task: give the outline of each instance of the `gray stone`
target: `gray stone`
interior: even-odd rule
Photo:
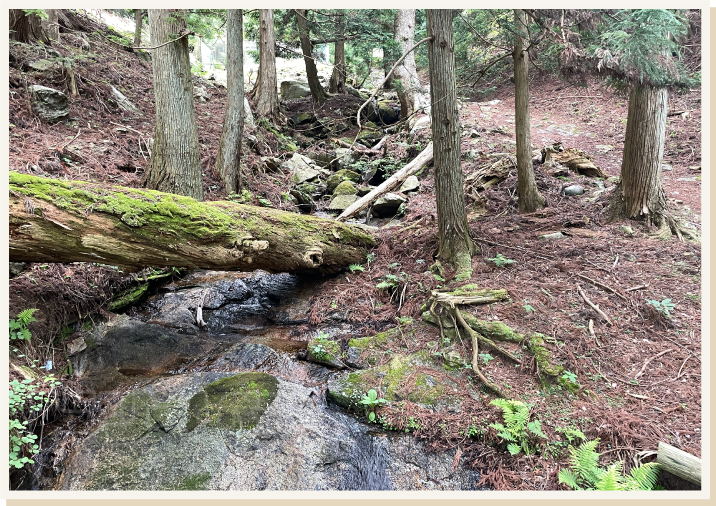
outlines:
[[[54,89],[38,85],[33,85],[29,87],[32,96],[32,109],[42,118],[51,123],[56,122],[69,116],[69,106],[67,96],[63,93]]]
[[[346,169],[342,170],[338,171],[329,177],[326,182],[326,189],[327,193],[332,194],[341,182],[346,181],[350,181],[354,183],[359,183],[361,180],[361,175],[353,171]]]
[[[375,187],[367,186],[360,186],[357,188],[357,192],[360,197],[364,196],[371,192],[374,188]]]
[[[662,171],[673,171],[673,167],[670,164],[662,163],[661,168]]]
[[[352,182],[348,181],[343,181],[337,186],[333,192],[333,196],[344,195],[357,195],[357,190],[355,186]]]
[[[624,225],[621,225],[620,227],[620,231],[626,234],[630,235],[634,234],[634,231],[632,227]]]
[[[419,190],[420,184],[418,178],[414,175],[408,177],[405,181],[400,187],[398,191],[401,193],[413,192]]]
[[[56,63],[46,59],[43,59],[35,61],[29,63],[28,66],[32,69],[39,72],[46,72],[50,70],[59,70],[60,66]]]
[[[248,99],[244,96],[244,123],[245,127],[254,128],[255,126],[255,122],[250,106]]]
[[[311,96],[310,89],[307,82],[291,81],[282,81],[280,87],[282,99],[302,98],[306,97]]]
[[[205,102],[209,100],[209,95],[205,87],[203,86],[194,86],[193,93],[193,97],[199,101],[200,102]]]
[[[387,217],[394,216],[397,212],[400,205],[408,201],[403,197],[394,193],[387,193],[373,204],[372,212],[381,217]]]
[[[132,112],[136,112],[137,110],[136,106],[133,105],[129,99],[113,86],[110,86],[110,91],[113,99],[120,108],[126,111]]]
[[[281,164],[281,168],[291,173],[291,178],[294,183],[298,184],[315,179],[320,173],[318,169],[313,164],[312,160],[298,153],[294,153],[292,158]]]
[[[334,197],[328,207],[329,211],[343,211],[358,200],[358,195],[340,195],[335,197]]]
[[[610,145],[595,145],[595,149],[601,152],[605,153],[613,150],[614,148],[614,146]]]
[[[11,278],[15,277],[19,275],[23,272],[24,269],[26,264],[23,262],[9,262],[9,278]]]
[[[584,194],[585,190],[583,186],[577,185],[570,185],[563,190],[564,195],[569,196],[576,196]]]
[[[400,110],[393,107],[384,101],[377,101],[366,106],[366,113],[369,120],[379,124],[388,125],[392,124],[398,121],[400,117]]]
[[[480,137],[480,134],[476,131],[478,130],[472,129],[469,134],[471,138],[476,138]]]
[[[346,148],[337,148],[335,153],[337,168],[339,170],[345,169],[352,165],[356,161],[357,157],[354,151],[350,149]]]
[[[560,232],[556,232],[554,233],[544,234],[537,237],[541,240],[557,240],[562,239],[566,237]]]

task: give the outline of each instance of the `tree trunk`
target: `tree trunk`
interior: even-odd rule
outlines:
[[[524,213],[534,212],[545,205],[545,199],[537,189],[532,162],[532,151],[530,145],[529,85],[528,78],[528,58],[522,35],[527,32],[526,15],[522,10],[516,9],[514,13],[515,19],[515,43],[513,55],[514,61],[516,150],[518,181],[518,198],[519,212]]]
[[[401,106],[401,120],[405,120],[415,112],[415,94],[420,85],[418,81],[414,53],[410,53],[394,71],[396,84],[395,85]],[[401,52],[404,53],[413,46],[414,42],[415,18],[415,9],[400,9],[396,11],[394,26],[395,39],[401,44]]]
[[[47,36],[50,41],[60,41],[59,28],[59,16],[58,18],[59,10],[57,9],[45,9],[46,14],[47,12],[48,18],[41,21],[41,25],[42,29]]]
[[[203,200],[203,191],[200,160],[200,151],[193,99],[193,86],[190,68],[188,42],[185,36],[174,42],[165,44],[185,31],[186,25],[180,11],[149,9],[149,16],[152,47],[158,46],[152,55],[153,79],[155,94],[156,120],[153,149],[149,166],[143,180],[145,186],[149,188],[192,197],[198,200]]]
[[[60,181],[10,172],[9,223],[9,248],[11,261],[48,262],[96,262],[140,268],[147,266],[169,266],[226,270],[246,270],[263,269],[276,272],[308,272],[333,273],[350,264],[364,261],[367,248],[375,245],[374,238],[357,227],[309,216],[223,201],[202,203],[188,197],[152,191],[72,181]]]
[[[431,104],[432,108],[432,127],[435,173],[436,198],[438,221],[439,248],[437,260],[455,267],[458,280],[469,278],[472,272],[471,263],[471,256],[475,249],[468,227],[463,189],[463,178],[460,161],[461,157],[454,63],[454,48],[452,22],[454,14],[453,10],[435,10],[427,9],[427,35],[433,39],[428,42]]]
[[[312,45],[307,25],[308,10],[304,9],[296,9],[300,43],[304,57],[308,82],[314,104],[318,106],[323,104],[327,98],[326,92],[321,85],[318,79],[318,75],[316,66],[312,56]]]
[[[273,10],[262,8],[259,12],[260,24],[260,47],[259,70],[256,84],[251,93],[251,98],[256,102],[257,114],[277,122],[282,122],[279,99],[278,100],[276,67],[275,46],[274,17]]]
[[[630,91],[627,124],[620,181],[616,186],[610,205],[610,215],[611,219],[624,218],[646,220],[650,223],[659,225],[661,221],[660,216],[666,209],[666,199],[661,180],[661,166],[664,148],[668,99],[667,89],[637,85]]]
[[[134,47],[141,47],[142,30],[144,9],[135,9],[134,16],[135,14],[135,24],[134,43]]]
[[[345,86],[346,76],[345,49],[345,41],[343,40],[345,25],[344,17],[340,17],[337,23],[337,39],[334,46],[334,68],[329,83],[329,91],[332,93],[338,93],[345,94],[346,92]]]
[[[396,59],[392,54],[388,45],[383,45],[381,49],[383,50],[382,66],[384,73],[384,77],[388,76],[384,81],[383,88],[388,90],[393,88],[393,84],[394,76],[392,73],[389,77],[388,73],[393,66]]]
[[[215,167],[224,182],[227,193],[239,193],[242,187],[240,164],[244,118],[244,87],[243,64],[243,15],[241,9],[227,9],[227,102],[222,135],[220,141]]]
[[[13,40],[24,43],[29,43],[36,40],[42,42],[49,43],[49,38],[42,27],[42,21],[38,15],[34,14],[26,15],[23,9],[9,9],[9,29],[13,31],[11,35]]]
[[[203,70],[202,46],[202,41],[200,36],[196,34],[195,39],[194,46],[194,51],[193,51],[196,63]]]

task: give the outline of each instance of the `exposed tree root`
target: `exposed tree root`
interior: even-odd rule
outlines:
[[[700,242],[700,236],[695,230],[689,229],[684,226],[674,217],[666,213],[658,213],[653,220],[653,222],[658,228],[651,236],[657,238],[666,240],[673,235],[677,236],[678,239],[683,242],[687,240],[695,242]]]

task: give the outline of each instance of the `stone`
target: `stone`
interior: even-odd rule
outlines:
[[[280,87],[282,99],[302,98],[311,96],[311,92],[307,82],[291,81],[282,81]]]
[[[539,240],[558,240],[567,237],[560,232],[556,232],[554,233],[545,234],[538,236]]]
[[[472,129],[469,134],[471,138],[476,138],[480,137],[480,134],[476,131],[478,130]]]
[[[416,120],[410,132],[411,136],[415,134],[418,130],[430,128],[431,120],[429,116],[422,116]]]
[[[112,96],[112,100],[122,109],[126,111],[132,112],[136,112],[137,110],[136,106],[133,105],[129,99],[113,86],[110,86],[110,92]]]
[[[398,191],[401,193],[406,193],[415,191],[419,190],[420,186],[419,179],[414,175],[410,175],[404,182],[400,187]]]
[[[320,172],[318,170],[313,164],[312,160],[298,153],[294,153],[292,158],[281,164],[281,168],[291,173],[291,179],[294,183],[299,184],[317,178]]]
[[[661,165],[661,170],[664,171],[673,171],[673,167],[669,164],[663,163]]]
[[[407,199],[395,193],[386,193],[384,196],[375,201],[372,208],[373,213],[380,217],[387,217],[394,216],[397,212],[401,204],[407,202]]]
[[[374,188],[375,187],[367,186],[359,186],[357,189],[357,194],[358,194],[360,198],[370,193]]]
[[[32,69],[39,72],[46,72],[52,70],[59,70],[60,66],[56,63],[46,59],[43,59],[35,61],[29,63],[28,66]]]
[[[469,365],[465,359],[461,356],[459,352],[455,350],[451,350],[443,353],[443,357],[445,361],[445,369],[450,370],[460,370],[464,368]]]
[[[340,170],[345,169],[352,165],[357,160],[357,156],[353,150],[346,148],[338,148],[335,150],[335,154],[337,169]]]
[[[380,131],[370,130],[363,130],[358,136],[357,141],[369,148],[371,148],[374,146],[382,139],[383,135]]]
[[[308,193],[302,190],[297,187],[290,190],[289,194],[295,199],[297,205],[302,212],[311,212],[314,206],[314,202],[312,196]]]
[[[614,148],[614,146],[610,145],[594,145],[595,149],[603,153],[605,153],[613,150]]]
[[[300,113],[293,116],[289,119],[290,124],[294,126],[307,124],[315,121],[315,116],[309,113]]]
[[[578,185],[570,185],[563,190],[564,195],[569,196],[576,196],[581,195],[585,193],[585,190],[582,186]]]
[[[340,195],[333,198],[328,207],[329,211],[338,211],[342,212],[358,200],[358,195]]]
[[[41,118],[51,123],[53,123],[69,117],[69,106],[67,96],[63,93],[54,89],[39,85],[33,85],[29,87],[32,97],[32,108]]]
[[[350,181],[343,181],[336,187],[332,194],[332,195],[336,196],[341,195],[357,195],[357,190],[354,184]]]
[[[388,125],[395,123],[400,119],[400,109],[392,107],[385,101],[378,101],[366,106],[366,112],[369,120],[379,124]]]
[[[361,175],[356,172],[347,169],[343,169],[338,171],[329,177],[326,181],[326,190],[328,194],[332,194],[341,182],[346,181],[350,181],[354,183],[359,183],[361,180]]]
[[[248,99],[244,96],[244,127],[255,128],[255,121],[250,106]]]
[[[620,227],[620,231],[625,234],[630,235],[634,234],[634,231],[632,227],[624,225],[621,225]]]
[[[84,337],[79,337],[67,343],[67,352],[68,356],[73,356],[87,348],[87,344]]]
[[[12,278],[17,276],[21,274],[24,270],[26,264],[23,262],[9,262],[9,278]]]
[[[205,102],[209,100],[209,95],[205,87],[203,86],[194,86],[193,95],[193,97],[199,101],[200,102]]]

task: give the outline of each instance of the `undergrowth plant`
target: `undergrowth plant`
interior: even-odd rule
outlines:
[[[496,434],[508,442],[507,449],[511,455],[516,455],[523,451],[528,455],[535,451],[535,445],[532,443],[536,436],[546,440],[546,436],[541,429],[541,424],[539,420],[529,421],[530,415],[530,406],[520,401],[514,400],[508,400],[497,398],[489,403],[502,409],[505,425],[498,423],[493,423],[489,425],[498,431]]]
[[[660,302],[656,300],[647,300],[647,303],[654,307],[658,312],[666,316],[666,317],[670,317],[670,312],[674,310],[675,306],[671,301],[671,299],[665,299]]]
[[[504,267],[510,264],[516,263],[517,262],[513,260],[503,256],[502,254],[498,253],[495,258],[486,258],[487,262],[488,261],[494,262],[496,266],[500,267]]]
[[[388,402],[385,398],[379,398],[377,393],[375,389],[371,389],[365,394],[364,394],[360,402],[360,404],[364,405],[368,413],[368,418],[371,422],[375,421],[375,408],[381,404],[384,404]]]
[[[565,484],[575,490],[595,490],[604,491],[611,490],[634,491],[655,490],[659,469],[659,463],[647,463],[633,469],[629,475],[623,475],[622,470],[623,465],[620,460],[606,468],[600,468],[598,462],[600,454],[594,451],[599,443],[599,438],[591,441],[585,441],[577,448],[570,446],[570,469],[561,469],[558,474],[559,482]]]

